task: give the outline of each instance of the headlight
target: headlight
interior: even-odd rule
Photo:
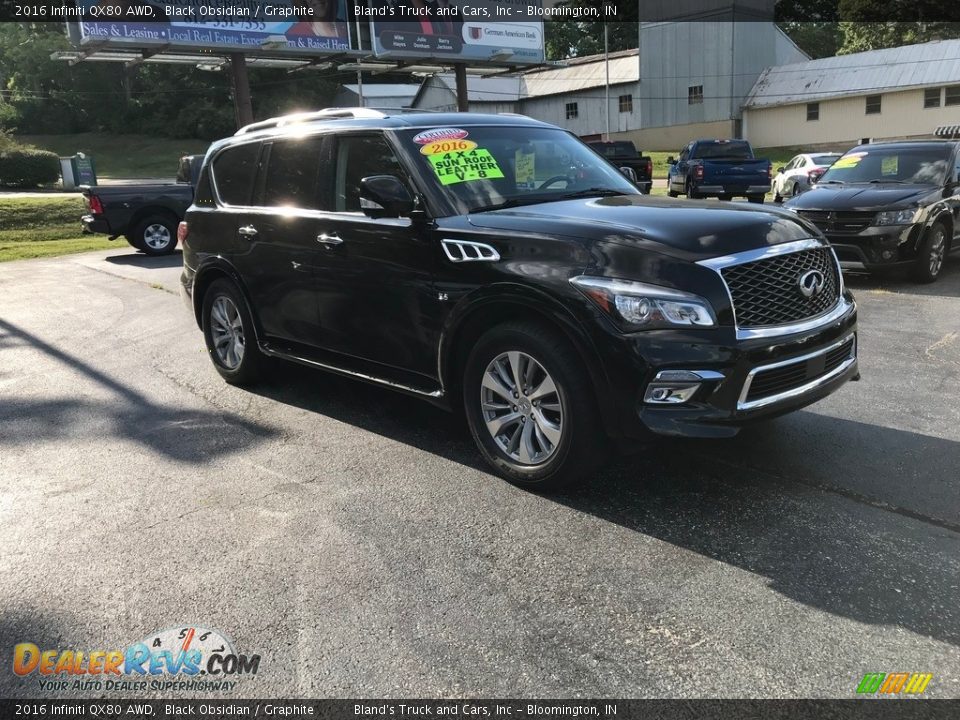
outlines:
[[[633,281],[587,276],[579,276],[571,279],[572,283],[621,326],[629,331],[681,326],[712,327],[716,325],[716,320],[709,302],[698,296],[669,288]]]
[[[912,224],[915,220],[918,210],[913,208],[902,210],[885,211],[878,213],[873,224],[880,226],[887,225],[899,225]]]

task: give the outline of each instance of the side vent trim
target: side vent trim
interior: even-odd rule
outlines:
[[[501,258],[497,250],[488,244],[463,240],[447,239],[442,239],[441,244],[448,259],[453,263],[470,262],[498,262]]]

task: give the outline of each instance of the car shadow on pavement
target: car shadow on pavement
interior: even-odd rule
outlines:
[[[801,411],[787,427],[784,419],[746,429],[738,439],[722,441],[660,439],[640,445],[636,454],[616,458],[575,494],[544,496],[544,502],[554,502],[767,578],[771,588],[810,607],[861,622],[902,628],[960,646],[960,618],[951,608],[960,575],[960,520],[928,518],[929,506],[910,502],[911,496],[923,497],[925,487],[941,483],[932,500],[954,513],[958,505],[957,488],[932,475],[960,465],[960,443]],[[317,413],[487,473],[462,420],[422,401],[365,384],[285,363],[272,381],[250,391],[285,404]],[[857,483],[840,484],[847,464],[866,455],[875,461],[855,473]],[[835,462],[824,448],[824,436],[846,448]],[[833,483],[829,470],[812,473],[818,458],[839,477]],[[899,461],[904,458],[914,459],[909,479]],[[903,492],[888,496],[881,488],[885,484]],[[940,457],[935,465],[923,462],[932,455]]]
[[[64,635],[65,631],[84,626],[77,618],[64,615],[54,618],[45,610],[25,604],[14,607],[7,607],[0,610],[0,646],[5,657],[4,671],[0,673],[0,697],[6,698],[41,697],[49,697],[52,692],[41,689],[38,680],[48,681],[63,678],[63,676],[42,676],[36,671],[25,677],[20,677],[13,672],[12,661],[15,645],[22,643],[30,643],[36,645],[42,651],[65,647],[72,647],[72,640]]]
[[[78,372],[111,393],[110,400],[71,399],[39,400],[5,399],[0,405],[0,447],[50,440],[69,440],[85,433],[126,439],[147,446],[155,452],[179,461],[197,464],[206,463],[215,457],[241,451],[277,435],[276,429],[232,414],[170,408],[154,402],[139,392],[106,375],[82,360],[61,350],[7,321],[0,319],[0,345],[26,344]]]
[[[879,274],[871,274],[844,272],[844,283],[855,294],[860,291],[877,291],[908,295],[954,297],[960,297],[960,251],[948,256],[941,271],[941,275],[934,283],[922,284],[911,279],[907,273],[902,271]]]
[[[181,250],[177,250],[168,255],[151,256],[138,252],[119,255],[106,256],[105,261],[116,265],[135,266],[147,269],[155,269],[181,267],[183,263]]]

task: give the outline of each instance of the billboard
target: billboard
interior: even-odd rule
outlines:
[[[76,0],[85,13],[79,24],[80,45],[102,42],[112,46],[191,48],[249,52],[268,48],[272,52],[308,54],[349,50],[350,46],[346,0]]]
[[[544,30],[542,20],[527,20],[523,18],[542,18],[542,0],[370,0],[364,13],[370,20],[371,41],[376,55],[385,58],[406,58],[441,59],[460,61],[494,61],[506,64],[539,63],[544,62]]]

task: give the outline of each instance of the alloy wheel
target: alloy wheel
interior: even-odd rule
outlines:
[[[930,275],[935,276],[939,274],[944,260],[945,252],[945,238],[942,230],[936,230],[931,242],[930,251],[928,258]]]
[[[229,370],[236,370],[242,362],[245,348],[245,341],[243,324],[237,307],[231,299],[224,295],[220,295],[212,303],[210,313],[210,330],[215,352],[220,363]]]
[[[147,226],[144,231],[143,236],[144,243],[153,250],[163,250],[169,246],[172,236],[169,229],[163,225],[158,223],[154,223]]]
[[[542,364],[526,353],[518,351],[509,351],[499,355],[490,362],[484,372],[481,384],[481,411],[488,431],[499,449],[515,463],[526,466],[540,465],[553,456],[560,444],[564,419],[564,408],[557,386]]]

